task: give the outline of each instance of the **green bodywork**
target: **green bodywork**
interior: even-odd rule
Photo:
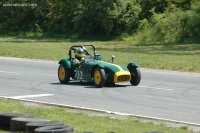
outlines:
[[[59,62],[59,64],[63,64],[61,63],[65,64],[66,68],[71,69],[72,69],[72,61],[70,61],[70,60],[66,58],[62,58]]]
[[[105,72],[106,79],[106,83],[114,83],[122,81],[126,81],[130,79],[131,73],[129,70],[131,68],[127,68],[127,66],[126,66],[115,64],[113,62],[109,62],[105,61],[103,57],[100,55],[96,54],[95,46],[88,44],[85,45],[75,45],[70,48],[69,51],[68,56],[69,54],[69,58],[64,58],[59,61],[59,64],[64,64],[65,68],[68,69],[67,71],[71,78],[75,80],[82,80],[93,81],[94,70],[98,67],[99,68],[104,70]],[[74,50],[75,52],[77,48],[81,48],[84,50],[85,54],[84,58],[82,58],[79,60],[73,56]],[[88,47],[88,46],[93,49],[93,54],[89,53],[90,52],[86,50],[85,46]],[[138,67],[138,65],[136,62],[132,62],[128,64],[130,65],[128,66],[133,66]],[[112,57],[112,61],[113,61],[114,57],[113,55]]]
[[[82,73],[82,76],[77,79],[82,80],[92,81],[93,75],[93,73],[96,67],[98,67],[104,69],[107,76],[107,82],[113,82],[114,78],[114,74],[120,71],[129,71],[127,67],[127,66],[115,64],[110,62],[103,61],[103,57],[99,56],[98,57],[100,58],[94,59],[94,57],[90,60],[85,60],[85,61],[81,63],[81,65],[79,69],[75,69],[73,66],[73,62],[70,60],[66,58],[61,59],[59,62],[60,65],[61,63],[65,64],[66,68],[70,69],[72,73],[71,76],[74,80],[75,78],[75,73],[78,71]],[[138,64],[135,62],[131,62],[132,65],[136,67],[138,67]]]

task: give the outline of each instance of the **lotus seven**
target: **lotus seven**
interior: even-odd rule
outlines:
[[[126,82],[130,82],[132,86],[136,86],[140,83],[141,77],[141,75],[140,70],[137,63],[136,62],[132,62],[130,63],[126,66],[113,63],[114,57],[114,56],[111,57],[112,61],[105,61],[103,57],[101,55],[97,54],[96,55],[96,50],[94,46],[92,45],[73,45],[69,50],[69,58],[63,58],[59,61],[58,76],[59,80],[62,84],[66,84],[73,80],[78,80],[80,81],[85,80],[89,82],[93,82],[95,86],[99,88],[103,87],[107,85],[115,85],[115,83]],[[90,47],[91,48],[93,53],[91,54],[86,48],[86,47]]]

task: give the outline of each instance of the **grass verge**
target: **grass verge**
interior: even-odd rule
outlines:
[[[75,44],[93,44],[97,49],[97,53],[102,55],[105,58],[110,59],[112,54],[116,56],[115,62],[121,64],[127,65],[130,62],[135,61],[141,66],[139,67],[148,68],[158,69],[173,70],[193,72],[200,72],[200,44],[137,44],[132,41],[82,41],[72,40],[60,38],[36,38],[14,37],[0,37],[0,56],[15,57],[26,58],[43,59],[54,60],[58,60],[64,57],[68,57],[68,51],[69,47]]]
[[[0,106],[1,112],[14,113],[22,113],[31,114],[35,116],[37,118],[47,119],[49,120],[60,121],[67,125],[74,127],[75,131],[75,133],[86,132],[90,131],[98,133],[116,132],[121,133],[139,133],[153,131],[161,131],[165,133],[194,133],[193,131],[189,131],[188,128],[181,128],[183,127],[175,128],[171,128],[162,123],[157,121],[156,124],[154,122],[141,119],[132,117],[124,116],[113,115],[109,114],[93,112],[90,111],[76,110],[64,108],[52,106],[47,106],[39,104],[28,103],[20,102],[15,100],[11,100],[3,99],[0,98]],[[8,132],[4,131],[0,130],[0,133],[6,133]]]

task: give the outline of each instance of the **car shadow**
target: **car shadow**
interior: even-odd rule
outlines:
[[[59,82],[54,83],[50,83],[51,85],[55,85],[66,86],[70,86],[68,87],[73,86],[78,86],[86,88],[91,88],[96,89],[96,88],[92,82],[88,82],[82,81],[83,82],[77,81],[70,82],[70,81],[66,84],[62,84]]]
[[[61,84],[60,82],[52,83],[49,84],[53,85],[59,85],[64,86],[62,85],[67,86],[80,86],[86,88],[98,89],[100,88],[95,87],[94,83],[93,82],[89,82],[83,81],[82,82],[78,81],[72,81],[74,82],[70,82],[66,84]],[[107,84],[102,88],[115,88],[124,87],[131,86],[127,84],[127,85],[118,84],[112,85],[107,85]]]

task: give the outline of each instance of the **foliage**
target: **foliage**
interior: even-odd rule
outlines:
[[[200,1],[196,0],[197,1],[194,0],[191,6],[191,10],[183,11],[183,10],[176,7],[176,6],[177,5],[171,4],[165,9],[164,13],[155,13],[154,11],[151,20],[144,19],[140,21],[140,26],[138,30],[138,35],[137,33],[136,37],[139,42],[147,43],[146,42],[150,43],[161,42],[167,43],[182,42],[199,42],[200,34],[200,27],[199,22],[200,24],[200,18],[199,9]]]
[[[84,38],[99,37],[97,38],[108,37],[113,37],[120,36],[125,34],[130,36],[137,31],[139,31],[141,35],[156,35],[152,40],[156,41],[172,42],[177,41],[188,41],[186,40],[195,41],[199,38],[199,1],[197,0],[91,0],[62,0],[58,1],[50,0],[45,0],[41,1],[35,0],[13,0],[0,0],[0,34],[11,34],[33,32],[57,35],[64,35],[71,36],[73,35]],[[7,5],[10,4],[25,4],[23,3],[37,4],[34,6]],[[147,27],[147,33],[141,30]],[[143,39],[143,36],[138,37]],[[143,25],[145,21],[146,25]],[[149,39],[148,36],[145,37]]]
[[[75,30],[82,35],[86,35],[84,34],[91,35],[93,34],[98,35],[118,35],[124,32],[131,32],[130,28],[131,29],[136,29],[138,25],[137,23],[138,21],[138,15],[140,10],[138,6],[136,5],[137,3],[133,0],[132,1],[128,0],[93,0],[95,1],[87,0],[83,0],[81,3],[81,10],[74,19],[75,26]]]
[[[195,0],[193,4],[192,5],[191,10],[184,12],[182,16],[181,15],[180,24],[181,29],[180,34],[180,41],[188,41],[190,42],[194,40],[199,42],[200,40],[200,1],[196,0]]]
[[[190,9],[191,1],[192,0],[138,0],[139,4],[140,3],[142,10],[140,13],[141,20],[146,18],[147,19],[151,19],[151,17],[152,17],[154,13],[164,13],[167,7],[168,7],[172,4],[176,7],[181,9],[186,10]]]

